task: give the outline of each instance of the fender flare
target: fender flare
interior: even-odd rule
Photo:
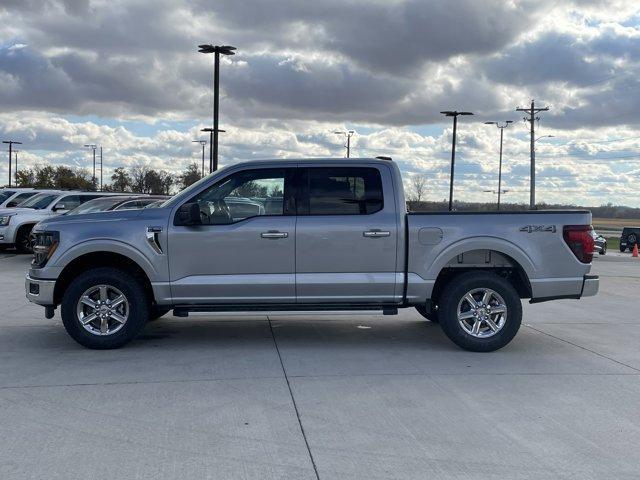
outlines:
[[[533,260],[525,251],[515,244],[506,240],[495,237],[482,236],[484,237],[471,237],[460,240],[450,245],[438,254],[431,264],[426,270],[426,278],[435,280],[446,265],[455,257],[466,252],[474,250],[491,250],[508,256],[520,266],[529,279],[534,278],[537,267]]]
[[[104,252],[122,255],[137,264],[145,273],[148,279],[152,282],[159,279],[159,274],[152,262],[140,251],[130,245],[118,240],[95,239],[79,243],[68,249],[58,258],[53,266],[65,268],[72,262],[78,258],[87,254]]]

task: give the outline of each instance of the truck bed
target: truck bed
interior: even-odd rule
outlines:
[[[515,268],[525,274],[530,287],[531,299],[578,298],[582,292],[585,275],[589,273],[591,266],[580,262],[566,244],[563,237],[563,226],[568,225],[591,225],[591,213],[586,210],[532,210],[527,211],[475,212],[411,212],[406,215],[407,274],[406,297],[408,302],[423,302],[425,293],[429,299],[434,285],[442,269],[487,267],[498,268]]]

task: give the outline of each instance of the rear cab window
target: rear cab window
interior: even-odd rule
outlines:
[[[310,167],[303,170],[300,180],[302,194],[299,202],[298,215],[369,215],[381,211],[384,206],[381,174],[378,169],[370,167]]]

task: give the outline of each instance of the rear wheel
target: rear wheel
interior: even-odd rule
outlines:
[[[439,303],[440,307],[439,312],[440,324],[445,334],[460,347],[474,352],[488,352],[502,348],[514,338],[520,327],[522,316],[521,300],[513,285],[503,278],[493,273],[476,271],[462,274],[454,278],[445,288]]]
[[[61,307],[61,314],[64,326],[71,337],[83,346],[94,349],[107,349],[118,348],[133,340],[149,318],[149,301],[144,289],[138,280],[126,272],[111,268],[96,268],[80,275],[70,283],[64,295]]]
[[[602,255],[606,255],[607,249],[607,243],[605,242],[602,247],[601,254]]]
[[[439,322],[438,315],[438,310],[433,307],[430,309],[428,311],[425,305],[420,305],[415,307],[416,310],[425,318],[430,321],[434,323],[438,323]]]

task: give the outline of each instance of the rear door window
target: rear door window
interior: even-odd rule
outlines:
[[[299,213],[313,215],[370,215],[383,209],[383,197],[381,175],[377,169],[366,167],[319,167],[307,169],[306,175],[302,175],[302,184],[306,183],[305,193],[302,200],[303,207]]]

